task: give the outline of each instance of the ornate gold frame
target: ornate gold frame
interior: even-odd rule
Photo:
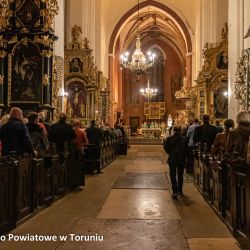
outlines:
[[[202,52],[204,60],[204,63],[201,70],[198,75],[198,78],[194,81],[198,84],[191,89],[196,92],[197,96],[196,105],[196,115],[198,118],[202,118],[203,114],[209,114],[211,122],[214,122],[215,117],[214,100],[214,92],[222,87],[227,87],[227,84],[225,84],[228,80],[228,65],[224,62],[226,67],[218,67],[218,59],[225,59],[228,55],[228,27],[226,23],[222,31],[222,41],[218,44],[206,43],[204,48]],[[204,109],[201,113],[201,103],[204,102]],[[225,118],[217,118],[220,120]],[[202,92],[205,95],[201,96]]]

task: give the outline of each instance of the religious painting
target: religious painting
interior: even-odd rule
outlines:
[[[41,102],[42,96],[42,57],[40,53],[39,49],[32,41],[27,43],[21,43],[16,47],[14,51],[14,55],[12,59],[12,79],[11,84],[12,82],[11,89],[11,102],[18,102],[22,103],[27,102]]]
[[[228,116],[228,101],[227,88],[221,88],[214,92],[214,104],[215,118],[227,118]]]
[[[224,69],[228,69],[228,56],[226,52],[224,51],[222,51],[216,55],[216,64],[217,68],[222,70]]]
[[[69,69],[69,73],[75,72],[82,73],[83,73],[83,63],[79,58],[75,58],[70,61]]]
[[[82,83],[77,81],[73,81],[66,88],[68,93],[67,102],[67,115],[72,118],[86,118],[86,91]]]

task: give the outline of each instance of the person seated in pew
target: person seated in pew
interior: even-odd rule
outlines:
[[[231,131],[229,133],[228,139],[226,145],[226,158],[230,158],[236,160],[236,159],[240,159],[247,162],[248,145],[250,133],[250,115],[249,111],[241,111],[237,114],[236,119],[237,127]]]
[[[210,153],[212,145],[213,145],[215,138],[217,134],[217,131],[215,126],[210,124],[209,119],[210,121],[209,115],[203,115],[203,125],[195,127],[193,139],[194,143],[200,143],[200,147],[201,151],[202,151],[206,150],[209,154]]]
[[[231,119],[226,119],[224,122],[224,131],[220,133],[217,134],[213,145],[211,151],[211,155],[214,157],[219,160],[222,160],[223,150],[225,150],[226,145],[228,137],[230,130],[234,128],[234,121]]]
[[[50,132],[50,138],[52,142],[55,142],[56,146],[57,152],[62,153],[64,153],[65,147],[64,149],[65,141],[68,145],[69,146],[71,142],[71,141],[75,139],[76,137],[75,133],[72,127],[69,123],[65,122],[67,121],[67,117],[65,113],[61,113],[59,117],[59,121],[51,125]]]
[[[83,152],[84,146],[88,144],[88,139],[85,132],[81,127],[80,121],[78,120],[74,120],[73,127],[76,137],[74,141],[74,142],[76,149],[82,152]]]
[[[44,154],[49,145],[47,136],[44,131],[40,126],[39,124],[38,113],[34,112],[28,114],[28,122],[26,126],[27,126],[31,140],[33,146],[36,150],[40,156],[44,156]]]
[[[102,173],[100,163],[99,159],[100,161],[101,153],[101,149],[104,136],[104,133],[102,128],[97,127],[96,121],[94,120],[93,119],[90,123],[90,127],[86,129],[86,133],[89,143],[93,145],[92,150],[92,155],[90,156],[88,156],[86,152],[86,158],[89,157],[92,159],[93,159],[97,160],[95,166],[97,171],[97,174]],[[92,174],[94,174],[95,169],[93,169]]]
[[[7,155],[11,152],[15,152],[18,155],[22,155],[26,153],[31,154],[34,156],[37,156],[37,151],[33,148],[28,130],[25,124],[23,123],[22,118],[23,118],[22,111],[21,109],[17,107],[13,107],[10,112],[10,117],[8,121],[3,125],[1,126],[0,131],[0,139],[2,143],[2,156]]]

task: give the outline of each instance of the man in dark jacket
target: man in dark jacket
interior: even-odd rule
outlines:
[[[6,123],[1,127],[0,132],[0,139],[2,143],[3,146],[2,151],[2,155],[8,155],[11,151],[15,152],[19,155],[26,154],[24,153],[32,154],[36,157],[37,153],[33,148],[27,128],[24,124],[22,120],[22,112],[21,108],[13,107],[10,112],[10,117],[7,123]]]
[[[71,142],[71,141],[75,139],[76,136],[74,131],[71,125],[66,122],[67,118],[66,114],[62,113],[59,117],[59,121],[58,122],[51,125],[50,132],[50,138],[52,142],[55,142],[57,151],[60,153],[64,153],[65,148],[64,147],[65,141],[68,145],[69,146]]]
[[[173,128],[174,134],[166,139],[163,146],[164,146],[164,150],[169,154],[168,161],[167,161],[169,165],[170,171],[170,175],[173,193],[172,198],[176,199],[178,195],[178,194],[182,195],[183,178],[183,174],[186,161],[187,149],[187,141],[186,137],[182,136],[181,135],[181,127],[179,126],[174,126]],[[177,171],[178,179],[178,183],[176,180],[176,169]]]
[[[202,151],[207,150],[207,152],[210,152],[216,136],[217,135],[217,131],[216,127],[210,124],[209,121],[209,117],[208,115],[204,115],[203,118],[203,125],[199,126],[195,128],[194,135],[193,139],[194,143],[200,143],[200,146]]]
[[[90,127],[86,129],[86,133],[89,143],[93,145],[93,150],[89,151],[87,149],[86,153],[86,158],[89,157],[92,159],[96,159],[96,160],[100,159],[101,153],[101,149],[104,133],[102,129],[97,127],[96,125],[96,121],[94,120],[92,120],[90,124]],[[96,165],[97,173],[101,173],[100,164],[99,160]],[[92,155],[88,155],[88,153],[87,152],[91,152]]]

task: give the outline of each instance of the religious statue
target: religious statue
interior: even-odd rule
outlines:
[[[71,105],[68,101],[67,108],[66,114],[67,112],[67,114],[70,118],[73,117],[73,110]]]
[[[80,111],[81,118],[82,116],[83,118],[86,117],[86,108],[84,104],[83,103],[79,105]]]
[[[169,114],[167,122],[167,126],[170,127],[172,126],[173,122],[172,116]]]
[[[85,37],[83,41],[84,47],[85,49],[89,49],[89,40]]]
[[[80,26],[75,25],[72,29],[71,33],[72,35],[72,43],[79,43],[80,38],[82,33],[82,30]]]

